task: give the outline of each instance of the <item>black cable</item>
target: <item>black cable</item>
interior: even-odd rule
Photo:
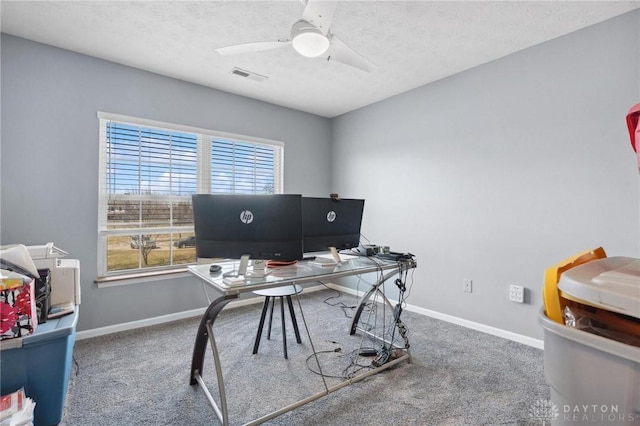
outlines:
[[[384,341],[387,334],[386,317],[386,289],[384,283],[384,274],[383,263],[372,257],[367,257],[377,268],[377,275],[376,284],[381,283],[376,288],[374,294],[374,299],[371,310],[374,314],[375,323],[373,328],[377,327],[377,322],[378,318],[376,301],[380,293],[382,296],[382,303],[383,307],[382,312],[382,323],[381,327],[382,331],[382,336],[379,337]],[[371,324],[367,323],[362,325],[361,324],[362,329],[367,329],[367,326],[371,327]],[[384,344],[383,347],[379,352],[384,350]],[[376,339],[372,337],[372,341]],[[370,318],[370,314],[368,318]]]
[[[360,232],[360,237],[365,239],[369,245],[370,244],[371,244],[370,240],[365,236],[361,233]]]
[[[396,306],[397,312],[394,309],[394,322],[395,324],[394,331],[397,329],[404,341],[404,347],[409,349],[409,344],[407,335],[409,331],[404,322],[400,319],[403,307],[406,306],[406,288],[407,288],[406,284],[408,277],[408,271],[406,268],[402,268],[399,275],[400,276],[396,283],[400,291],[398,302]],[[411,279],[413,280],[413,274]],[[412,280],[411,286],[413,284]]]
[[[403,266],[401,262],[398,262],[398,278],[394,281],[399,290],[398,301],[393,312],[393,320],[388,329],[383,321],[383,339],[388,334],[392,335],[390,337],[388,347],[385,344],[372,364],[379,366],[387,362],[392,352],[394,346],[397,346],[395,342],[396,336],[396,331],[398,331],[403,339],[405,348],[409,348],[407,335],[408,330],[400,318],[403,306],[406,305],[405,294],[406,288],[407,270]],[[383,320],[386,321],[386,309],[383,312]],[[385,295],[383,287],[383,297]],[[386,308],[386,303],[384,303],[385,307]]]
[[[350,379],[354,377],[358,373],[363,370],[375,368],[371,362],[366,364],[359,364],[356,360],[363,358],[367,359],[369,358],[359,354],[361,350],[368,348],[360,348],[352,351],[349,355],[351,361],[349,365],[343,371],[343,379]],[[375,348],[369,348],[371,349],[375,351]]]
[[[331,303],[328,301],[342,296],[342,292],[336,289],[330,287],[326,284],[322,282],[319,283],[330,290],[335,291],[338,295],[328,297],[322,302],[333,307],[339,306],[342,310],[346,318],[353,318],[347,314],[347,309],[353,309],[357,307],[357,305],[350,306],[345,304],[344,302],[340,301],[336,303]]]
[[[324,378],[330,378],[345,379],[344,374],[340,376],[327,374],[314,370],[309,364],[309,360],[318,355],[318,354],[329,353],[337,353],[341,352],[341,348],[339,346],[338,348],[331,350],[318,351],[313,353],[306,358],[305,363],[309,371],[315,374]]]
[[[384,282],[384,275],[383,262],[379,261],[376,258],[368,256],[367,259],[376,266],[376,283],[382,282],[378,285],[374,293],[374,301],[371,301],[364,305],[370,309],[367,311],[363,310],[360,315],[358,327],[368,332],[377,327],[377,321],[378,320],[376,299],[380,293],[383,297],[383,306],[382,319],[383,319],[381,328],[383,331],[381,338],[384,339],[387,333],[386,330],[386,304],[384,301],[386,297]],[[373,325],[363,319],[362,314],[366,312],[370,313],[366,319],[370,319],[373,313],[375,321]]]
[[[374,284],[375,288],[373,301],[368,301],[363,307],[359,320],[359,328],[368,332],[376,330],[379,316],[377,312],[377,298],[382,296],[382,317],[381,332],[378,338],[371,337],[372,342],[380,341],[381,338],[383,343],[381,349],[370,348],[371,351],[375,351],[376,355],[371,364],[363,365],[358,363],[358,359],[361,357],[360,352],[367,348],[357,349],[350,354],[352,361],[343,371],[343,377],[326,375],[323,377],[346,378],[351,377],[364,368],[374,368],[387,362],[392,355],[396,346],[400,349],[400,344],[396,344],[396,332],[404,339],[404,348],[408,349],[409,345],[406,337],[408,330],[400,318],[403,309],[406,305],[408,270],[402,261],[397,262],[398,271],[395,283],[399,290],[398,302],[392,313],[393,317],[391,323],[387,325],[387,300],[386,295],[384,266],[386,262],[371,256],[367,256],[368,261],[376,266],[376,280]],[[324,302],[331,306],[341,306],[345,315],[349,318],[345,310],[346,305],[341,302],[333,304],[328,301],[341,296],[341,292],[322,283],[328,289],[336,291],[337,295],[328,297]],[[365,307],[368,307],[368,316],[365,321],[362,316]],[[359,294],[359,284],[362,279],[360,275],[357,284],[357,294]],[[413,287],[413,269],[409,290]],[[322,374],[313,370],[308,366],[309,370],[317,374]],[[371,324],[371,317],[373,313],[374,324]],[[385,338],[390,335],[390,339]]]
[[[80,367],[78,362],[75,356],[75,354],[73,354],[72,357],[73,362],[76,367],[76,370],[75,375],[78,376],[80,372]]]
[[[409,285],[408,288],[407,294],[405,298],[407,298],[410,296],[411,290],[413,286],[414,282],[414,276],[415,268],[412,268],[411,271],[411,280]],[[408,271],[407,273],[407,279],[408,277]]]

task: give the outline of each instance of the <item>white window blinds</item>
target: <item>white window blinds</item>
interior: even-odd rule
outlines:
[[[278,152],[271,147],[267,146],[221,139],[212,139],[211,162],[212,166],[211,181],[211,193],[275,193],[275,172],[279,165]]]
[[[100,160],[99,233],[102,251],[99,269],[103,275],[146,268],[168,268],[196,261],[193,245],[188,243],[188,237],[193,235],[193,221],[191,205],[191,194],[199,193],[282,193],[283,143],[145,120],[100,113]],[[177,260],[175,247],[192,247],[191,258]],[[115,259],[124,257],[128,260],[121,262]]]

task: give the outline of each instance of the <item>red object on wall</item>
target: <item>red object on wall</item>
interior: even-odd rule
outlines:
[[[633,106],[629,111],[626,117],[627,126],[629,131],[632,148],[636,151],[638,158],[638,168],[640,172],[640,103]]]
[[[631,144],[634,150],[634,151],[638,152],[638,142],[640,142],[640,128],[639,124],[640,114],[640,103],[633,106],[629,111],[626,117],[627,125],[629,132],[631,140]]]

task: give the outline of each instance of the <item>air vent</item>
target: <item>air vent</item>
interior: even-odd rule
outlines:
[[[262,81],[268,78],[268,77],[249,71],[235,67],[231,72],[233,74],[241,77],[246,78],[257,81]]]

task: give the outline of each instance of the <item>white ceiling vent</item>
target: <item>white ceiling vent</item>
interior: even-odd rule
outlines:
[[[249,71],[235,67],[234,67],[231,72],[233,74],[241,77],[246,78],[257,81],[262,81],[268,78],[268,77]]]

